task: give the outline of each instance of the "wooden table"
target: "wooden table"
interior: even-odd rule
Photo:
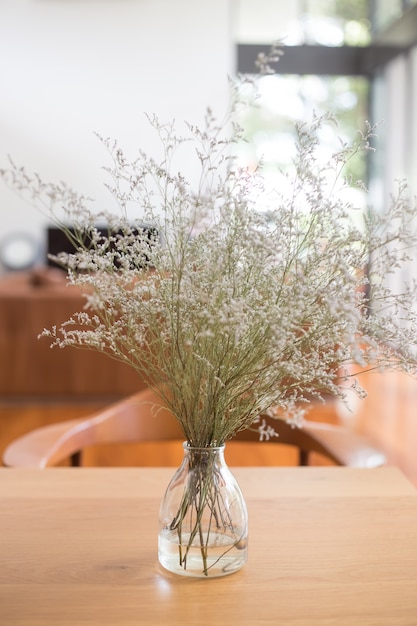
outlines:
[[[157,515],[159,503],[173,469],[156,468],[126,469],[80,469],[60,468],[36,471],[0,468],[0,624],[6,626],[73,626],[204,625],[215,624],[249,626],[268,625],[297,626],[396,626],[417,624],[417,491],[396,469],[387,467],[371,470],[316,468],[242,468],[234,470],[246,496],[250,518],[250,551],[248,564],[238,573],[224,578],[207,580],[179,577],[165,572],[157,563]]]

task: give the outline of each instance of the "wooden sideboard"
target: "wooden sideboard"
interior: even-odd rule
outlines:
[[[84,397],[113,397],[129,395],[141,389],[144,385],[139,376],[133,369],[102,354],[70,347],[65,349],[51,349],[47,338],[38,339],[38,335],[46,328],[58,325],[83,308],[85,300],[77,289],[66,285],[65,274],[59,270],[41,270],[9,274],[0,279],[0,398],[31,397],[41,398]]]

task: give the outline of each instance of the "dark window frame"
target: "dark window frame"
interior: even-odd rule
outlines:
[[[405,52],[405,47],[378,45],[371,45],[364,47],[343,46],[337,47],[331,47],[320,45],[302,45],[298,46],[283,46],[284,54],[277,63],[270,64],[276,74],[321,75],[350,75],[354,76],[363,75],[371,78],[379,67],[384,66],[399,54]],[[237,73],[242,74],[256,74],[256,60],[259,53],[269,53],[269,47],[255,44],[237,44]]]

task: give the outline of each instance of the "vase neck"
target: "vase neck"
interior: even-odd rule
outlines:
[[[212,453],[220,452],[224,452],[225,446],[225,444],[224,444],[217,446],[197,446],[191,445],[187,442],[183,442],[183,447],[184,451],[201,452],[214,452]]]
[[[225,444],[218,446],[214,446],[202,447],[190,446],[186,441],[183,445],[184,455],[184,459],[195,462],[199,462],[203,463],[208,461],[210,459],[211,463],[224,463],[224,456]]]

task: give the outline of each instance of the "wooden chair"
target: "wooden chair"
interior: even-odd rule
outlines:
[[[146,389],[91,416],[67,421],[35,429],[12,442],[6,449],[3,456],[3,464],[8,467],[44,468],[56,465],[65,459],[71,458],[71,465],[76,466],[81,465],[81,452],[84,448],[98,444],[109,443],[123,443],[139,441],[183,440],[184,436],[179,423],[167,409],[154,410],[158,400],[153,391]],[[280,435],[270,439],[268,443],[292,445],[299,449],[299,465],[308,465],[310,452],[315,452],[325,456],[335,464],[354,467],[375,467],[385,464],[385,457],[364,438],[340,426],[306,420],[302,428],[293,427],[284,421],[261,416],[267,426],[269,422]],[[259,441],[259,434],[249,429],[237,433],[236,441]]]

